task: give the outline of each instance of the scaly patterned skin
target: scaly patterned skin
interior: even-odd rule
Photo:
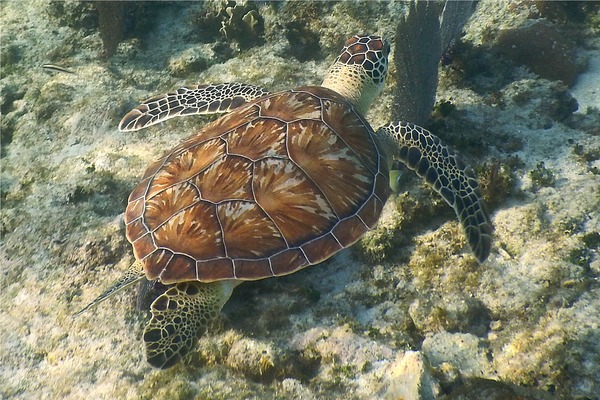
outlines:
[[[154,300],[151,306],[152,317],[145,329],[143,337],[146,347],[146,353],[148,364],[160,369],[170,368],[192,349],[198,336],[208,329],[219,313],[237,283],[232,281],[201,284],[197,282],[190,281],[176,284],[172,286],[163,294]]]
[[[455,210],[477,260],[482,262],[489,256],[492,240],[492,225],[475,180],[461,161],[434,135],[420,127],[402,122],[391,123],[374,132],[362,116],[382,90],[387,72],[389,45],[378,36],[354,36],[348,40],[320,87],[307,87],[268,96],[268,92],[255,86],[236,83],[194,86],[151,98],[127,114],[118,127],[125,131],[138,130],[176,116],[236,111],[213,122],[149,167],[142,181],[132,193],[125,217],[128,235],[138,259],[127,273],[84,310],[145,276],[172,285],[151,304],[152,318],[145,329],[144,338],[148,363],[157,368],[169,368],[190,351],[199,333],[204,332],[218,314],[233,290],[244,279],[259,279],[293,272],[309,264],[318,263],[351,244],[375,223],[389,192],[383,180],[393,159],[402,162],[426,180]],[[244,240],[248,233],[233,235],[227,219],[234,214],[223,205],[243,205],[239,211],[265,212],[272,222],[283,221],[292,213],[281,213],[285,201],[276,199],[288,198],[303,217],[298,220],[300,228],[284,230],[278,224],[275,234],[251,224],[246,228],[269,239],[279,238],[282,244]],[[317,202],[307,205],[307,200],[319,196],[314,189],[306,190],[312,184],[332,185],[353,168],[355,172],[348,175],[357,179],[354,188],[367,184],[366,196],[351,200],[358,192],[336,189]],[[276,165],[285,163],[305,174],[317,164],[334,166],[309,179],[276,171]],[[281,194],[261,205],[260,189],[271,180],[271,176],[292,184],[281,185]],[[247,198],[215,195],[230,190],[234,180],[245,182],[240,193]],[[171,232],[191,231],[190,238],[167,232],[162,248],[157,245],[162,239],[155,232],[172,225]],[[363,135],[376,144],[370,154],[346,141],[364,146]],[[289,264],[275,260],[273,251],[295,257]],[[224,255],[204,256],[216,246],[224,247]],[[194,245],[193,234],[206,241],[206,249]],[[235,163],[247,165],[242,171],[224,167]],[[237,244],[223,240],[228,232],[231,238],[241,236]],[[225,261],[234,268],[220,268],[214,261]],[[263,164],[275,168],[270,173],[256,167]],[[210,169],[212,179],[196,179]],[[271,129],[263,133],[254,128],[261,124]],[[298,161],[313,154],[312,164]],[[244,140],[247,144],[243,153],[236,150]],[[269,220],[261,217],[254,224],[269,224]],[[242,214],[231,223],[249,220]],[[216,222],[219,227],[207,228],[205,222]],[[201,276],[200,264],[211,267]],[[244,257],[229,255],[235,251],[246,253]],[[182,247],[175,253],[167,243]],[[330,170],[340,162],[343,170]],[[358,172],[364,164],[370,172]],[[386,152],[380,151],[380,144],[386,145]],[[333,210],[334,204],[346,214]],[[294,242],[288,238],[304,235]],[[248,156],[263,151],[261,156]],[[325,220],[328,224],[316,229]],[[216,211],[201,211],[201,207]],[[195,214],[187,212],[195,207]]]
[[[378,36],[353,36],[347,40],[341,52],[327,73],[321,86],[329,88],[337,92],[352,102],[360,114],[365,115],[373,101],[383,89],[387,73],[388,57],[390,50],[389,44]]]
[[[492,242],[492,224],[487,211],[486,206],[479,191],[477,181],[460,159],[441,143],[440,139],[428,131],[418,126],[409,123],[400,122],[389,124],[380,128],[377,132],[381,138],[388,143],[390,148],[395,149],[394,158],[402,162],[421,177],[439,193],[449,205],[453,207],[465,233],[472,251],[480,263],[484,262],[489,255]]]
[[[81,314],[93,306],[95,306],[100,303],[109,298],[116,293],[128,287],[134,283],[140,281],[144,277],[143,272],[143,268],[142,264],[137,260],[129,269],[106,290],[91,303],[86,306],[75,314],[76,317]]]
[[[477,181],[471,175],[462,161],[443,144],[440,139],[425,129],[406,122],[394,122],[378,129],[377,134],[390,152],[388,162],[393,158],[403,163],[422,177],[453,207],[468,239],[469,244],[478,261],[483,262],[489,256],[492,240],[492,225],[483,200],[480,194]],[[364,114],[373,100],[382,91],[387,70],[387,57],[389,53],[389,46],[377,36],[354,36],[348,40],[324,81],[323,86],[331,88],[351,100],[356,107]]]
[[[238,83],[224,83],[213,85],[200,85],[179,88],[175,91],[159,95],[146,100],[123,117],[119,125],[120,131],[136,131],[174,117],[180,116],[225,113],[234,109],[245,103],[267,94],[266,90],[256,86]]]

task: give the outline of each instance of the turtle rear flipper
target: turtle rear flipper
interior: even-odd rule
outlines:
[[[145,328],[143,336],[148,363],[154,368],[165,369],[172,367],[192,349],[196,340],[211,324],[219,314],[223,306],[230,296],[234,288],[240,282],[230,281],[221,281],[210,283],[202,283],[194,281],[186,281],[172,286],[152,303],[151,308],[152,318]]]
[[[119,131],[136,131],[174,117],[179,116],[222,113],[229,112],[245,103],[268,94],[268,91],[257,86],[239,83],[225,83],[221,84],[199,85],[180,88],[172,92],[155,96],[146,100],[129,112],[120,120]]]
[[[381,127],[377,132],[381,139],[390,143],[390,147],[396,149],[394,157],[413,170],[438,192],[451,207],[453,207],[466,235],[469,244],[475,256],[480,263],[484,262],[490,254],[493,228],[485,203],[480,193],[477,181],[472,175],[463,162],[444,145],[439,138],[423,128],[410,123],[396,122]]]

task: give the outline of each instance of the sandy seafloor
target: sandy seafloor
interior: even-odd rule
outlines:
[[[324,263],[287,277],[241,285],[225,308],[219,328],[203,339],[183,363],[168,371],[153,370],[144,362],[140,337],[146,315],[135,311],[135,289],[120,294],[79,317],[71,317],[119,276],[133,260],[125,238],[122,216],[128,194],[150,162],[191,133],[206,117],[181,118],[137,133],[122,133],[115,129],[121,116],[139,100],[186,84],[237,81],[253,83],[275,90],[319,81],[345,38],[360,31],[392,36],[405,3],[374,2],[357,4],[259,3],[258,11],[265,23],[264,43],[238,52],[234,36],[226,40],[216,33],[200,44],[193,22],[204,4],[159,5],[146,34],[124,40],[110,59],[101,58],[102,44],[97,28],[83,29],[65,23],[74,4],[66,2],[64,15],[49,14],[50,2],[25,0],[0,2],[2,64],[0,85],[3,123],[1,174],[0,399],[320,399],[433,398],[515,398],[596,399],[600,398],[600,268],[598,233],[600,226],[600,41],[591,28],[581,34],[575,53],[589,61],[570,90],[513,65],[502,81],[492,74],[464,78],[451,63],[441,71],[438,100],[450,100],[455,108],[445,124],[466,128],[456,137],[444,136],[473,167],[497,164],[500,172],[512,170],[511,191],[496,196],[490,208],[496,232],[492,254],[484,265],[476,265],[451,211],[415,179],[403,175],[400,193],[389,200],[380,226],[367,240]],[[498,30],[523,26],[531,16],[533,3],[483,1],[466,27],[462,41],[472,48],[493,48]],[[321,50],[296,58],[282,29],[295,19],[307,25],[293,40],[300,42],[304,34],[320,35]],[[393,71],[386,90],[367,116],[375,128],[391,119],[394,81]],[[556,116],[568,93],[579,102],[578,112]],[[48,73],[40,67],[46,62],[70,67],[76,74]]]

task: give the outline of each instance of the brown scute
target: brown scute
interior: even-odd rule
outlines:
[[[366,69],[369,70],[373,70],[374,68],[374,64],[378,62],[379,58],[378,55],[374,52],[368,52],[365,57],[368,61],[364,64]]]
[[[322,104],[328,101],[338,102],[350,105],[350,103],[342,96],[333,90],[325,87],[319,86],[302,86],[293,90],[293,92],[300,93],[305,93],[309,94],[318,100]]]
[[[324,197],[315,185],[295,164],[288,160],[266,159],[256,163],[253,184],[254,194],[257,202],[274,222],[281,232],[290,246],[297,246],[331,229],[337,220],[336,216]]]
[[[185,281],[196,280],[196,264],[195,260],[187,256],[175,254],[166,265],[164,270],[161,272],[160,277],[161,282],[165,284],[170,284]]]
[[[348,64],[363,64],[366,58],[365,54],[360,53],[352,56],[349,61]]]
[[[338,135],[324,124],[314,121],[299,121],[289,125],[288,146],[290,157],[317,185],[334,210],[338,218],[344,218],[354,213],[371,191],[373,178],[371,173],[364,165],[358,157],[344,142]]]
[[[345,64],[347,64],[349,59],[350,59],[351,55],[349,53],[343,52],[339,57],[339,61],[340,61]]]
[[[379,157],[377,165],[378,165],[378,171],[388,177],[389,177],[389,164],[381,145],[379,141],[377,141],[376,140],[377,146],[380,150],[379,153]]]
[[[155,196],[146,201],[146,208],[144,214],[144,221],[151,231],[159,227],[178,213],[184,209],[200,201],[200,197],[197,188],[188,182],[184,182],[168,188],[160,192]]]
[[[301,119],[310,119],[321,120],[321,104],[319,99],[310,93],[289,91],[276,94],[263,98],[258,104],[260,108],[260,116],[279,119],[285,122],[289,122]]]
[[[333,101],[328,99],[323,102],[324,106],[324,113],[323,118],[325,123],[341,136],[345,143],[356,155],[369,170],[373,175],[377,170],[378,152],[373,130],[368,123],[361,118],[343,99],[335,99],[339,101]]]
[[[211,202],[216,203],[226,200],[252,200],[252,162],[242,157],[234,156],[224,156],[212,164],[203,172],[190,181],[199,189],[203,199]]]
[[[253,202],[249,202],[233,201],[224,203],[217,206],[219,220],[221,224],[227,256],[234,258],[256,258],[267,257],[286,247],[286,244],[280,232],[275,225],[260,207]]]
[[[239,259],[234,259],[234,265],[235,277],[238,279],[252,280],[256,279],[260,279],[269,276],[273,276],[270,268],[268,259],[249,260]]]
[[[241,106],[226,114],[220,118],[204,126],[197,135],[201,139],[206,140],[206,138],[214,138],[245,124],[259,117],[259,107],[253,103],[249,103],[249,104]],[[193,135],[190,139],[194,138]]]
[[[136,259],[143,261],[148,279],[160,279],[165,285],[188,280],[206,282],[228,279],[256,280],[275,275],[285,275],[328,258],[343,248],[355,243],[377,220],[390,191],[387,164],[371,128],[344,98],[330,89],[309,86],[265,96],[254,102],[245,104],[205,126],[147,169],[145,178],[133,191],[125,214],[127,237],[133,244]]]
[[[327,235],[311,241],[302,246],[302,249],[306,255],[311,264],[315,264],[323,261],[344,248],[330,232]]]
[[[163,166],[165,159],[173,152],[169,152],[165,154],[161,158],[155,161],[146,169],[142,179],[146,180],[144,179],[150,178],[155,175],[158,170]]]
[[[133,242],[134,248],[134,254],[137,260],[141,260],[149,254],[153,253],[157,248],[153,240],[151,233],[149,233],[142,236]]]
[[[154,280],[158,279],[163,270],[167,267],[167,265],[173,256],[173,252],[166,249],[157,249],[157,250],[148,255],[143,261],[144,266],[147,280]]]
[[[149,199],[171,186],[185,181],[195,176],[208,167],[225,154],[226,148],[225,142],[218,138],[215,138],[205,142],[191,146],[178,153],[174,153],[169,156],[166,165],[156,173],[146,196]]]
[[[376,175],[375,182],[375,194],[384,204],[391,192],[390,186],[389,174],[380,173]]]
[[[139,198],[129,202],[127,206],[126,210],[124,214],[124,220],[125,224],[129,224],[133,221],[141,217],[144,210],[144,198]]]
[[[219,259],[203,261],[200,260],[196,262],[196,269],[199,281],[204,282],[209,282],[217,280],[230,279],[234,279],[233,266],[233,261],[227,257]]]
[[[294,248],[295,249],[290,249],[271,257],[271,262],[273,270],[276,276],[289,274],[310,264],[303,254],[300,249]]]
[[[371,196],[359,211],[358,214],[364,223],[370,228],[374,227],[378,220],[384,205],[381,200],[377,199],[375,196]]]
[[[165,155],[164,158],[172,157],[177,154],[192,147],[196,146],[203,143],[207,141],[218,139],[218,138],[222,132],[218,133],[214,131],[209,131],[205,128],[202,128],[201,130],[187,138]]]
[[[348,47],[348,51],[353,54],[359,53],[367,51],[367,46],[361,43],[356,43],[349,46]]]
[[[370,40],[368,44],[369,50],[373,50],[377,51],[378,50],[382,50],[384,46],[384,41],[382,40]]]
[[[362,37],[353,37],[346,41],[344,48],[342,52],[336,61],[349,65],[365,65],[364,62],[367,59],[371,61],[376,62],[380,57],[377,53],[384,49],[384,42],[379,36],[364,36]]]
[[[363,223],[358,216],[353,216],[339,222],[332,232],[333,234],[342,245],[344,248],[349,246],[356,242],[363,235],[367,232],[368,228]]]
[[[225,256],[221,230],[216,214],[216,206],[209,203],[201,202],[180,212],[169,219],[161,226],[154,231],[154,236],[158,246],[170,249],[174,252],[186,254],[198,260],[216,258]]]
[[[357,36],[353,36],[346,40],[346,41],[344,45],[346,47],[348,47],[359,41],[359,38]]]
[[[275,156],[282,157],[287,156],[286,149],[286,124],[276,119],[260,119],[248,123],[233,130],[223,137],[227,142],[228,153],[234,155],[242,155],[254,161],[268,156],[271,157]]]
[[[130,194],[128,201],[131,202],[141,198],[142,199],[143,199],[148,189],[148,187],[151,181],[152,177],[150,175],[150,177],[143,179],[134,189]]]
[[[129,241],[133,243],[148,232],[147,228],[144,224],[142,219],[138,219],[133,221],[128,222],[126,226],[126,236]]]

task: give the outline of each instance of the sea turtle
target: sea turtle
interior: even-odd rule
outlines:
[[[399,160],[422,177],[454,208],[477,260],[482,263],[490,252],[492,226],[476,182],[464,165],[438,138],[423,128],[405,122],[393,122],[374,131],[363,116],[382,89],[387,72],[389,44],[379,36],[362,35],[349,38],[320,86],[309,86],[273,93],[252,85],[233,83],[187,87],[147,100],[124,116],[118,127],[123,131],[138,130],[176,116],[199,114],[228,113],[202,128],[148,167],[141,181],[130,195],[124,218],[127,238],[132,243],[136,261],[129,271],[88,307],[143,277],[168,286],[151,304],[152,317],[143,334],[148,363],[157,368],[169,368],[190,351],[199,333],[216,317],[236,286],[242,282],[290,274],[309,265],[317,264],[354,243],[375,224],[389,195],[389,168],[393,159]]]

